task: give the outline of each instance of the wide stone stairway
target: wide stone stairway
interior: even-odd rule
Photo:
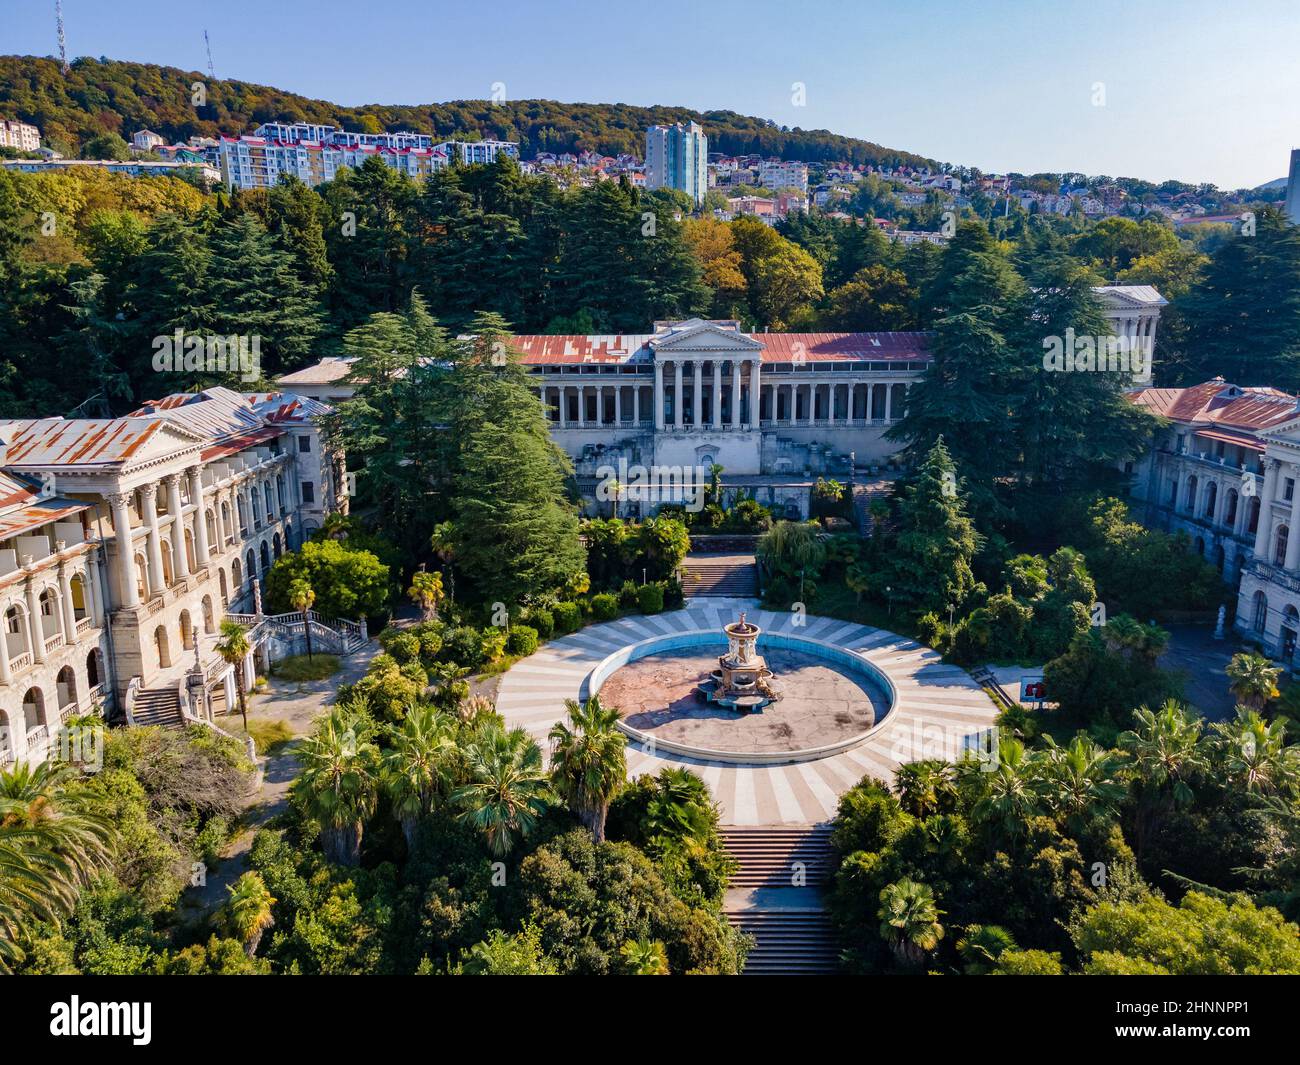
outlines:
[[[683,563],[683,590],[686,598],[709,597],[752,598],[758,596],[758,571],[755,556],[751,554],[710,554],[688,554]]]
[[[147,726],[154,725],[172,729],[181,729],[184,725],[184,718],[181,712],[177,693],[174,688],[141,689],[137,694],[132,709],[132,717],[136,726]]]
[[[745,975],[811,975],[836,973],[840,948],[823,902],[823,889],[834,867],[834,855],[829,845],[829,824],[805,826],[722,827],[721,834],[725,847],[739,865],[724,905],[730,924],[754,936],[756,943],[746,961]]]

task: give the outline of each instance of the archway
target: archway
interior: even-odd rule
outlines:
[[[213,634],[216,630],[215,619],[212,599],[210,595],[205,595],[201,603],[203,620],[204,632],[208,634]],[[223,581],[223,593],[224,591],[224,579]]]
[[[273,537],[272,545],[272,552],[273,558],[277,560],[281,557],[282,549],[281,537],[279,532],[276,532]]]
[[[264,579],[269,570],[271,563],[270,551],[267,542],[263,541],[260,547],[260,572]]]
[[[101,667],[101,654],[98,648],[94,648],[87,654],[86,665],[87,684],[92,689],[100,686],[103,682]]]
[[[1278,526],[1275,537],[1274,550],[1274,564],[1278,566],[1283,566],[1285,562],[1285,558],[1289,539],[1289,528],[1285,523]]]
[[[160,668],[169,668],[172,664],[169,640],[164,626],[160,625],[155,628],[154,637],[156,651]]]
[[[1194,514],[1195,512],[1195,507],[1199,486],[1197,477],[1194,475],[1188,478],[1184,503],[1184,509]]]
[[[192,532],[188,527],[184,531],[184,548],[188,569],[192,572],[197,569],[194,541],[194,537]]]
[[[1268,606],[1267,598],[1262,591],[1257,591],[1254,596],[1252,626],[1255,632],[1262,633],[1266,630]]]
[[[1211,481],[1207,484],[1205,505],[1202,514],[1205,519],[1213,520],[1215,512],[1218,496],[1218,485],[1216,481]]]
[[[22,708],[25,732],[29,732],[33,729],[47,724],[46,707],[46,700],[40,688],[32,687],[23,695]]]
[[[49,639],[61,631],[62,627],[58,607],[58,598],[53,589],[48,588],[41,592],[39,598],[40,616],[40,631],[37,638],[43,641]]]
[[[56,679],[57,699],[60,717],[74,709],[78,700],[75,673],[70,665],[65,665],[58,673]]]
[[[1226,501],[1224,520],[1225,525],[1231,528],[1235,527],[1238,516],[1238,512],[1240,496],[1235,489],[1229,489]]]
[[[69,581],[74,619],[79,621],[88,616],[88,610],[86,592],[86,583],[81,573],[72,576]]]
[[[219,592],[221,601],[223,605],[223,610],[228,606],[229,600],[229,595],[226,574],[224,568],[218,570],[219,578]]]
[[[4,629],[6,650],[11,661],[31,651],[26,622],[25,613],[19,605],[13,605],[6,611]]]
[[[142,554],[136,553],[135,558],[135,562],[137,589],[137,595],[141,600],[148,599],[150,591],[145,560]]]
[[[194,629],[190,614],[188,610],[182,610],[179,616],[179,620],[182,648],[188,650],[192,650],[194,645]]]
[[[219,550],[220,544],[217,534],[215,516],[212,509],[208,508],[205,512],[204,520],[210,552]]]
[[[162,579],[163,589],[171,587],[173,583],[173,572],[172,561],[173,555],[172,546],[169,540],[163,539],[161,545]]]
[[[246,554],[246,565],[245,580],[249,583],[258,576],[256,553],[251,547]]]

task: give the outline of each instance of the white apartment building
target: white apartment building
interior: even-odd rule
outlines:
[[[0,160],[0,167],[32,173],[71,171],[79,169],[100,170],[136,177],[178,177],[185,171],[196,171],[208,182],[214,184],[220,180],[221,174],[217,169],[200,161],[152,161],[135,159],[123,161],[115,160],[89,160],[52,158],[48,159],[32,159]]]
[[[132,145],[135,150],[142,152],[150,152],[165,144],[165,138],[149,130],[145,129],[136,132],[132,137]]]
[[[505,155],[516,159],[520,156],[518,142],[493,140],[469,141],[448,140],[434,146],[435,150],[441,151],[448,159],[458,159],[464,165],[494,163],[499,155]]]
[[[0,147],[10,147],[23,151],[34,152],[40,148],[40,133],[38,127],[16,120],[0,120]]]
[[[763,163],[759,172],[759,182],[762,187],[771,189],[794,188],[801,193],[806,193],[808,185],[808,168],[805,163],[797,162],[768,161]]]
[[[701,126],[693,122],[651,126],[646,133],[645,173],[647,189],[672,188],[688,193],[697,204],[702,202],[709,187],[707,169],[708,139]]]
[[[345,510],[343,457],[328,451],[313,419],[329,409],[314,401],[282,393],[246,394],[217,388],[170,396],[123,418],[0,420],[0,762],[42,759],[62,723],[70,716],[98,709],[131,722],[178,725],[187,720],[211,720],[214,703],[235,704],[235,672],[214,650],[222,618],[260,614],[258,583],[281,553],[299,546],[333,510]],[[259,626],[250,637],[262,652],[275,632]],[[243,674],[250,685],[255,673],[252,653]]]

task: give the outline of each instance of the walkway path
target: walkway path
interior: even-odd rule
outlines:
[[[890,781],[898,764],[926,757],[959,757],[967,742],[992,727],[997,711],[989,699],[961,668],[943,664],[938,653],[898,634],[836,619],[808,615],[805,626],[793,627],[793,615],[767,612],[754,600],[706,598],[688,601],[687,608],[653,616],[634,615],[588,628],[544,645],[537,653],[514,666],[502,677],[496,704],[510,726],[522,726],[545,747],[547,731],[563,716],[565,698],[586,699],[591,672],[603,659],[626,646],[660,635],[697,631],[716,633],[742,609],[767,632],[783,632],[833,645],[862,656],[888,676],[899,694],[896,706],[862,744],[832,756],[793,764],[761,765],[724,764],[648,751],[629,743],[627,758],[630,777],[655,772],[668,765],[691,765],[703,777],[720,806],[723,825],[814,824],[833,818],[839,796],[868,774]]]
[[[222,904],[228,895],[227,889],[248,869],[248,852],[256,832],[274,817],[286,809],[288,791],[299,770],[294,753],[295,741],[281,745],[263,761],[263,786],[248,798],[238,835],[227,844],[217,869],[208,871],[205,885],[188,891],[185,902],[197,908],[211,909]],[[283,721],[296,739],[310,732],[314,721],[333,704],[340,685],[352,683],[364,675],[373,657],[381,651],[378,642],[373,639],[352,655],[343,659],[340,671],[323,681],[293,682],[270,675],[266,693],[248,695],[249,722]],[[242,735],[242,722],[236,714],[219,716],[216,720],[217,726]]]

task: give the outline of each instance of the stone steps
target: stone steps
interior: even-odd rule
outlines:
[[[746,960],[743,975],[828,975],[838,972],[839,947],[834,928],[828,916],[821,910],[752,910],[726,914],[730,924],[754,937],[755,943]]]
[[[830,846],[830,825],[812,826],[766,826],[754,827],[724,826],[720,831],[724,845],[740,866],[729,882],[734,887],[816,887],[826,882],[835,868],[835,855]]]
[[[707,556],[687,556],[683,565],[683,588],[686,598],[710,597],[752,598],[758,596],[758,569],[753,556],[732,556],[725,558],[711,558]]]
[[[167,688],[143,689],[137,693],[132,709],[132,718],[136,726],[158,726],[170,729],[181,729],[184,725],[184,718],[181,712],[177,692]]]

